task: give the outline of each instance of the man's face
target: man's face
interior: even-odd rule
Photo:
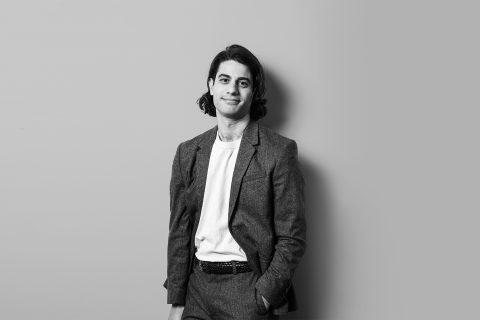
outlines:
[[[222,117],[235,120],[239,120],[249,116],[250,109],[253,96],[253,82],[250,70],[247,66],[233,60],[229,60],[223,62],[219,65],[215,79],[209,79],[209,85],[210,93],[213,97],[214,104],[216,108],[217,117]]]

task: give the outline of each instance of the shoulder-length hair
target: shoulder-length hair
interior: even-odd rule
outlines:
[[[208,84],[209,79],[213,79],[215,82],[216,75],[220,64],[225,61],[232,60],[245,65],[248,67],[252,75],[253,85],[253,96],[250,111],[250,118],[255,121],[264,117],[267,112],[266,104],[267,100],[264,97],[266,89],[265,88],[265,78],[263,68],[259,61],[249,50],[242,46],[234,44],[229,46],[224,50],[217,54],[210,65],[207,81],[207,91],[196,101],[202,111],[207,114],[214,117],[216,116],[216,110],[214,105],[213,98],[210,94]]]

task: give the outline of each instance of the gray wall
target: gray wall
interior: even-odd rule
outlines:
[[[199,1],[166,3],[159,1],[1,1],[0,15],[0,318],[7,320],[44,320],[165,319],[168,310],[163,282],[166,275],[166,247],[169,213],[168,188],[171,164],[177,144],[211,127],[215,120],[202,115],[194,102],[206,88],[206,75],[211,58],[228,44],[239,43],[251,49],[264,64],[268,75],[270,110],[266,123],[297,141],[308,186],[309,251],[295,277],[302,310],[286,319],[364,320],[437,319],[474,319],[480,316],[477,305],[479,285],[478,224],[479,159],[478,144],[479,73],[478,6],[466,1]]]

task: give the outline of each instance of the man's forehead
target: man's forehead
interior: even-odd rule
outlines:
[[[220,75],[224,75],[237,78],[242,77],[247,78],[251,80],[252,78],[250,70],[246,65],[233,60],[228,60],[221,63],[220,64],[217,71],[216,78]]]

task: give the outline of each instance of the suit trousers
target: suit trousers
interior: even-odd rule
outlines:
[[[260,296],[256,291],[255,286],[258,276],[253,272],[249,272],[233,274],[211,274],[201,271],[197,264],[190,275],[188,284],[184,311],[181,319],[190,320],[196,319],[203,320],[234,320],[279,319],[278,316],[274,315],[267,311]]]

